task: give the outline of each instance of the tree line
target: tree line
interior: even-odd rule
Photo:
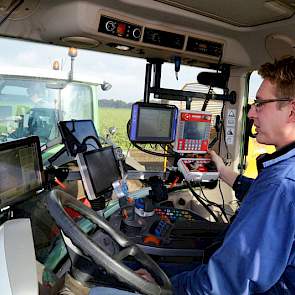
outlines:
[[[99,107],[112,108],[126,108],[130,109],[133,103],[127,103],[121,100],[105,99],[100,99],[98,102]]]

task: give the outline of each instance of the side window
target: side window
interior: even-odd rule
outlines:
[[[246,159],[246,168],[244,172],[244,176],[255,178],[258,174],[256,166],[256,159],[260,154],[267,153],[271,153],[275,151],[275,147],[258,143],[255,138],[250,137],[249,139],[248,150],[248,155]],[[258,75],[257,71],[255,71],[251,74],[249,82],[249,91],[248,104],[252,104],[254,102],[255,96],[259,86],[262,81],[262,78]],[[252,132],[255,133],[255,127],[252,127]]]

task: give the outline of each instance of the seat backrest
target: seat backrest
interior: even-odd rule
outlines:
[[[0,226],[0,286],[1,294],[10,295],[38,295],[38,284],[36,262],[33,239],[31,224],[29,219],[17,219],[13,220],[9,220]]]

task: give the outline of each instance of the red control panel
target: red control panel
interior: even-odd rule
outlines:
[[[174,151],[181,153],[206,153],[208,149],[210,131],[211,125],[211,120],[212,116],[210,112],[194,111],[184,110],[186,111],[180,111],[178,119],[177,126],[176,138],[174,146]]]

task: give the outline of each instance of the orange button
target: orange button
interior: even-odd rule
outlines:
[[[144,244],[152,244],[156,246],[159,246],[161,242],[160,239],[159,240],[156,236],[150,235],[148,235],[144,237]]]

